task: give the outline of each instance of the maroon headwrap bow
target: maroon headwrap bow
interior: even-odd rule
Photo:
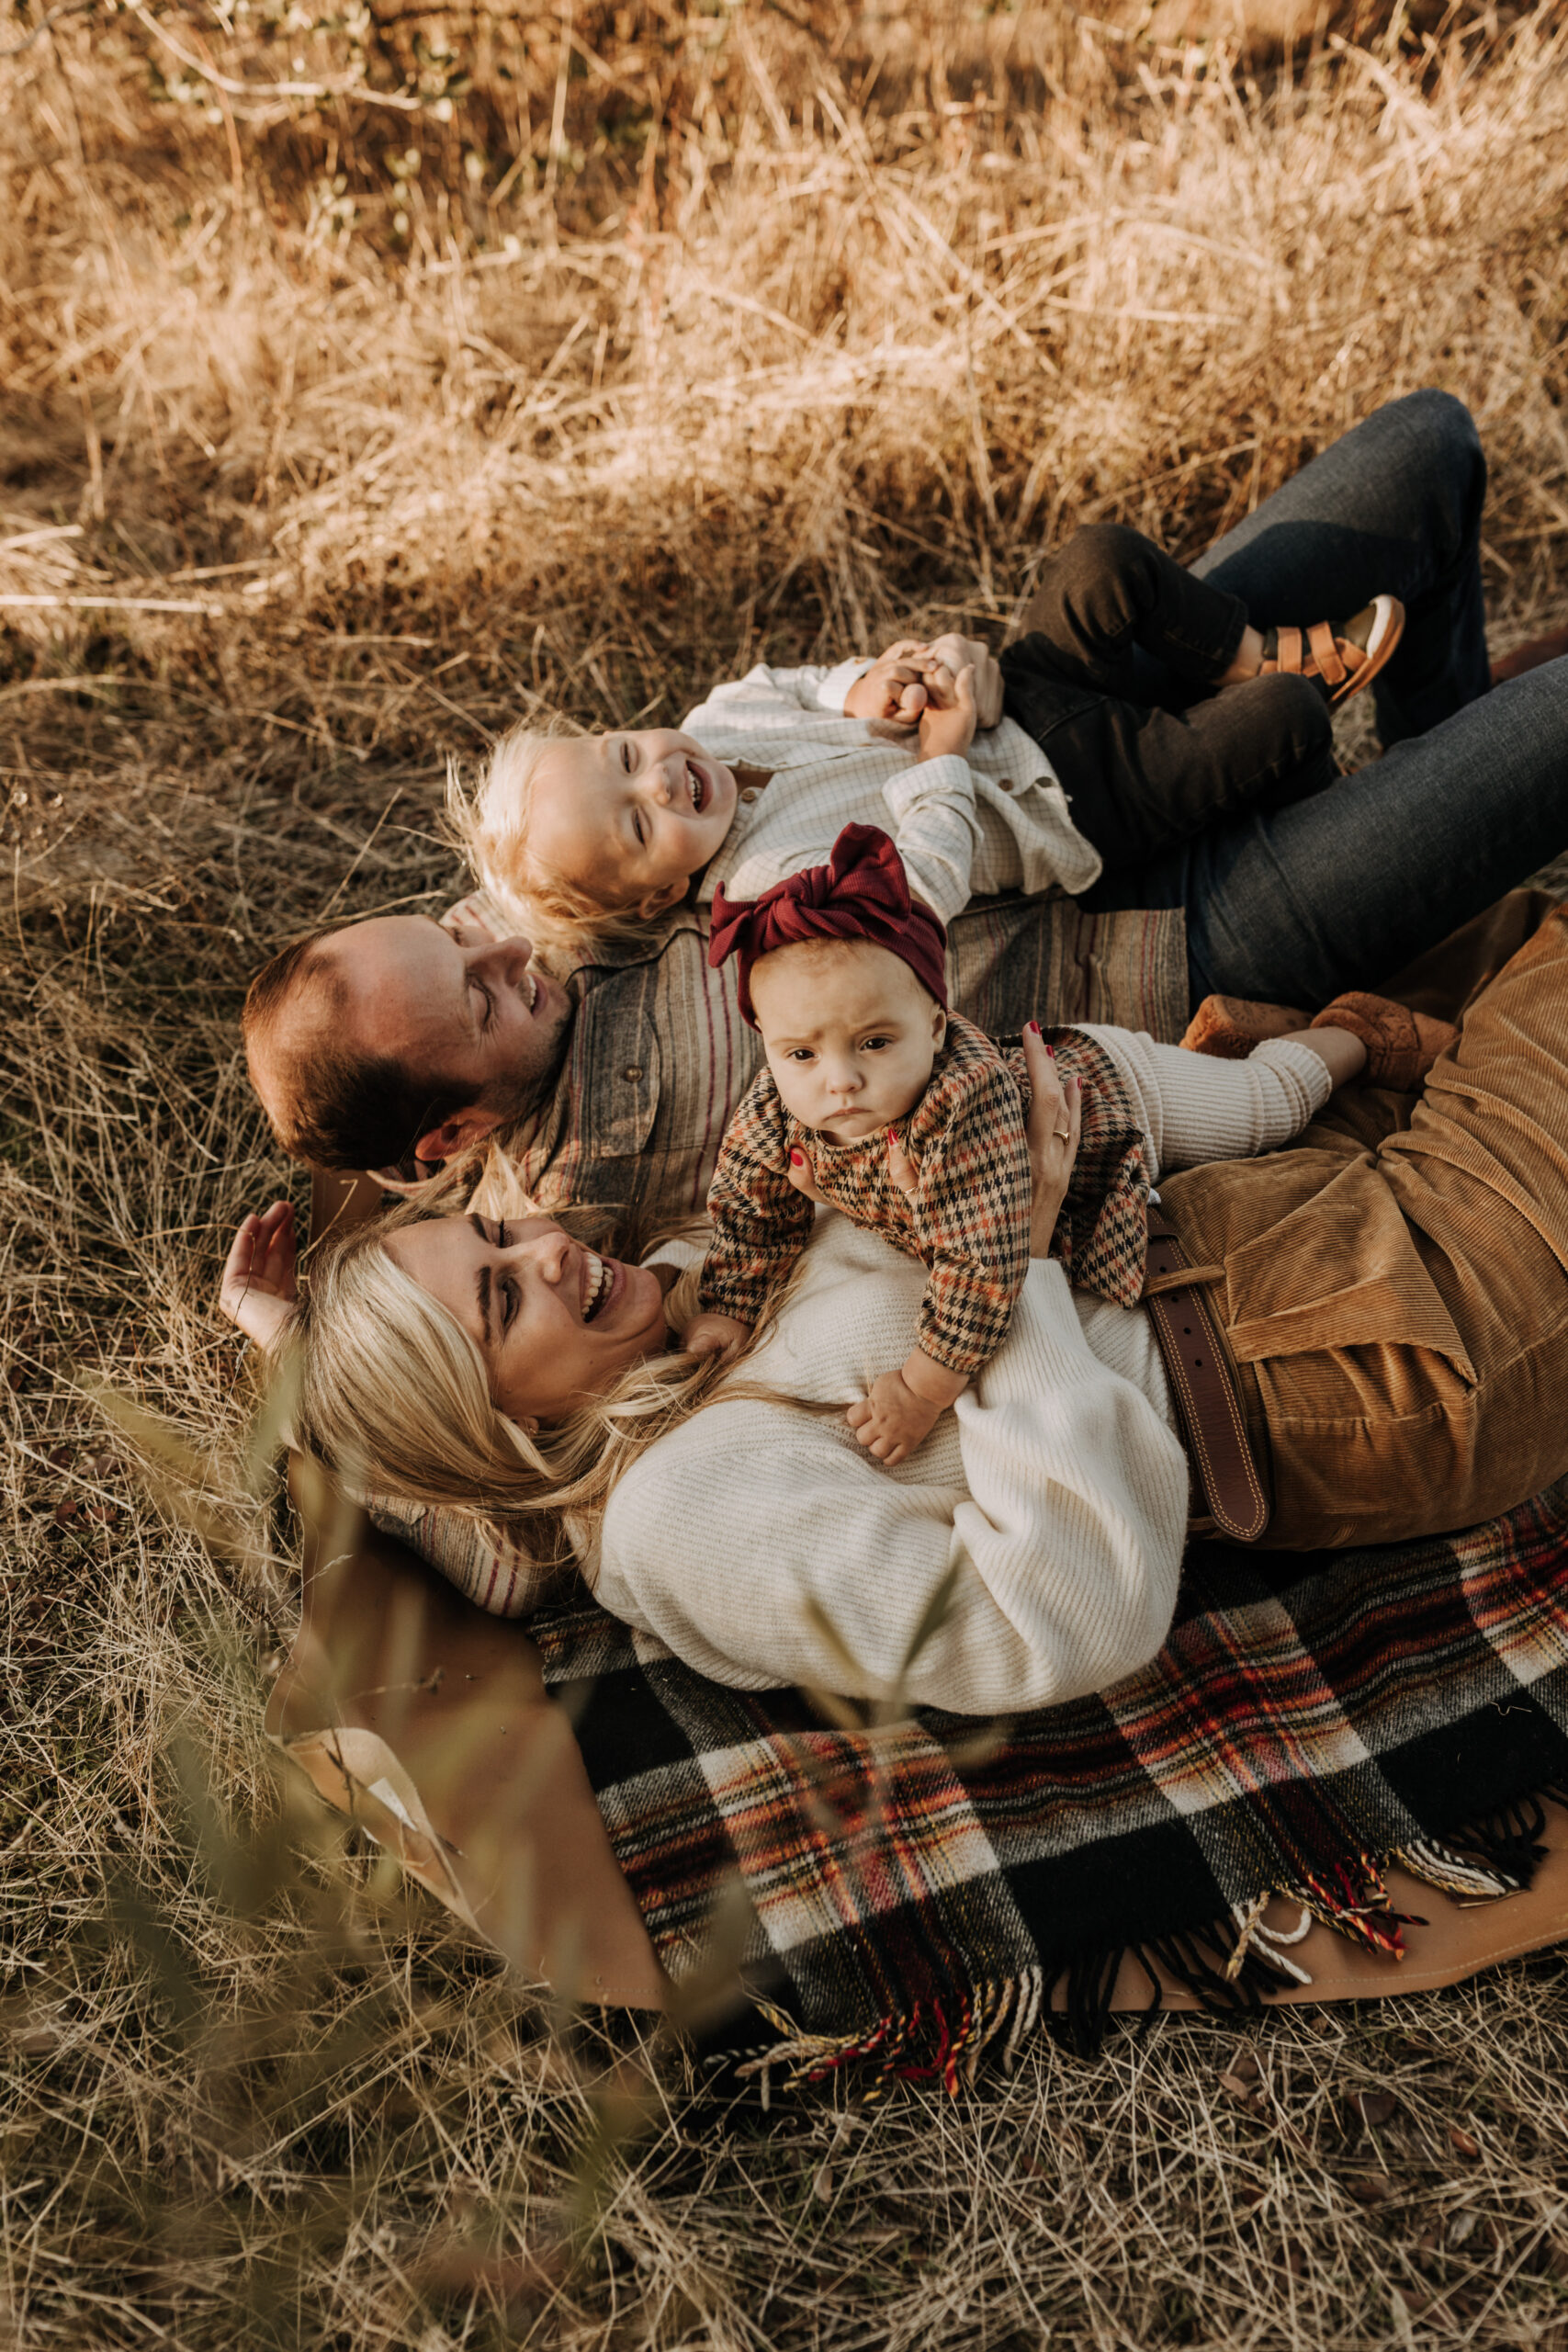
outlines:
[[[751,967],[759,957],[784,946],[809,940],[868,940],[904,959],[940,1006],[946,1007],[943,925],[921,901],[911,898],[902,859],[890,836],[877,828],[851,823],[839,833],[827,864],[794,873],[751,901],[728,902],[719,885],[714,898],[708,961],[716,969],[732,953],[739,957],[739,1004],[746,1022],[756,1027],[750,986]]]

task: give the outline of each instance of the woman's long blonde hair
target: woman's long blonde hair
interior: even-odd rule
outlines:
[[[456,762],[448,762],[444,831],[505,919],[558,958],[592,948],[592,944],[644,943],[659,932],[667,916],[644,917],[634,908],[606,908],[572,882],[543,865],[531,850],[528,824],[534,784],[541,759],[553,745],[581,731],[554,721],[542,727],[521,722],[497,741],[475,786],[469,790]]]
[[[284,1339],[291,1441],[321,1460],[353,1493],[378,1492],[462,1512],[500,1534],[520,1540],[536,1557],[561,1564],[586,1552],[615,1484],[649,1444],[705,1403],[718,1372],[717,1359],[672,1351],[645,1358],[628,1367],[606,1393],[586,1400],[563,1421],[531,1436],[494,1406],[480,1351],[457,1320],[391,1258],[384,1244],[390,1232],[462,1208],[457,1188],[447,1187],[435,1198],[399,1206],[321,1252]],[[498,1153],[486,1169],[486,1191],[513,1215],[520,1192]]]

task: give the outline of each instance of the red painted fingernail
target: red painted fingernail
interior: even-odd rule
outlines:
[[[1055,1058],[1054,1049],[1047,1045],[1046,1049],[1048,1057],[1054,1059]]]
[[[790,1160],[792,1164],[798,1167],[804,1165],[804,1159],[803,1154],[799,1149],[792,1148],[789,1155]]]
[[[1027,1025],[1028,1033],[1037,1035],[1041,1035],[1041,1027],[1037,1020],[1032,1020]]]

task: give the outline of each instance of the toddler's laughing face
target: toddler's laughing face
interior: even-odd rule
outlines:
[[[607,910],[652,917],[681,899],[692,876],[714,858],[736,814],[737,788],[733,773],[693,739],[672,729],[642,729],[560,741],[541,756],[531,786],[527,825],[532,859]]]

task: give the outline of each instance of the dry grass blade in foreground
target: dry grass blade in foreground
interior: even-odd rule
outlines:
[[[568,2028],[279,1787],[258,1734],[266,1671],[293,1623],[293,1536],[245,1485],[246,1373],[210,1305],[223,1238],[241,1210],[288,1183],[245,1089],[234,1021],[243,979],[276,939],[330,912],[436,904],[454,878],[434,835],[444,764],[536,706],[598,721],[680,712],[694,688],[761,653],[800,657],[957,617],[999,635],[1042,548],[1091,515],[1124,516],[1190,553],[1376,401],[1431,381],[1472,404],[1492,458],[1487,579],[1497,647],[1563,610],[1568,36],[1555,6],[1326,9],[1324,40],[1287,56],[1222,36],[1172,45],[1073,11],[580,6],[449,17],[141,5],[0,19],[0,779],[11,881],[4,920],[6,1690],[0,1744],[6,1916],[0,2332],[15,2344],[848,2346],[1567,2345],[1563,1966],[1548,1956],[1450,1994],[1234,2029],[1170,2021],[1078,2068],[1045,2047],[956,2103],[912,2090],[863,2115],[804,2099],[765,2131],[713,2116],[628,2028]],[[177,1425],[212,1540],[147,1495],[91,1393],[104,1379]],[[586,2150],[597,2168],[598,2227],[573,2240]]]

